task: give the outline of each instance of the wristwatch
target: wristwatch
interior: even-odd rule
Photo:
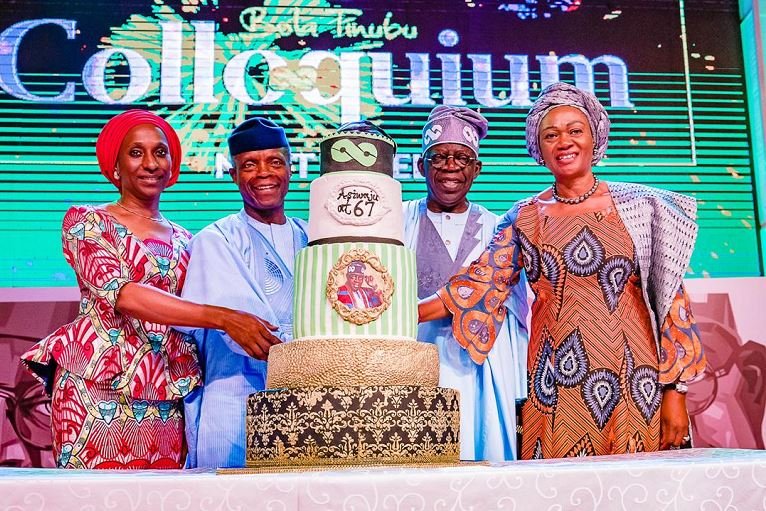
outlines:
[[[663,391],[670,390],[674,390],[681,394],[686,394],[688,391],[688,385],[683,382],[677,382],[663,385]]]

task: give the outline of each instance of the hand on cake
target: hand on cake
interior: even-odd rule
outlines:
[[[281,340],[273,334],[279,329],[265,320],[247,312],[231,310],[230,317],[226,318],[223,329],[234,341],[242,347],[247,354],[256,359],[261,360],[267,360],[269,349],[272,345],[280,344]]]

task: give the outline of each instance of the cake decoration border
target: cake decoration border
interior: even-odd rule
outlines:
[[[340,459],[313,457],[289,458],[282,458],[270,460],[246,460],[244,468],[218,470],[220,474],[233,473],[266,473],[276,471],[287,471],[291,470],[306,471],[314,470],[315,471],[353,468],[357,469],[379,467],[399,468],[442,467],[451,467],[465,464],[478,465],[489,465],[489,462],[466,462],[459,459],[459,441],[455,443],[456,449],[449,454],[434,456],[411,458],[401,457]]]
[[[389,137],[373,133],[360,131],[334,131],[324,136],[320,139],[320,143],[324,143],[335,138],[343,137],[344,138],[367,138],[377,140],[384,142],[396,150],[396,143]]]

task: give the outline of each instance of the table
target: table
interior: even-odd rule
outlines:
[[[727,449],[690,449],[690,450],[559,460],[524,461],[507,463],[475,464],[436,468],[359,468],[260,474],[216,474],[214,470],[158,471],[77,471],[0,468],[0,509],[9,511],[34,510],[116,510],[267,510],[271,511],[320,510],[366,511],[371,510],[590,510],[766,510],[766,451]]]

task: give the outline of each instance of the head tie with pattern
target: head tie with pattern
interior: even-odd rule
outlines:
[[[528,113],[526,120],[526,144],[529,155],[536,161],[541,161],[541,153],[539,145],[539,134],[541,121],[552,109],[562,106],[570,106],[581,110],[588,120],[595,146],[591,163],[595,165],[603,158],[607,148],[610,126],[610,122],[606,111],[594,94],[588,92],[566,83],[558,82],[547,87],[541,92]]]

